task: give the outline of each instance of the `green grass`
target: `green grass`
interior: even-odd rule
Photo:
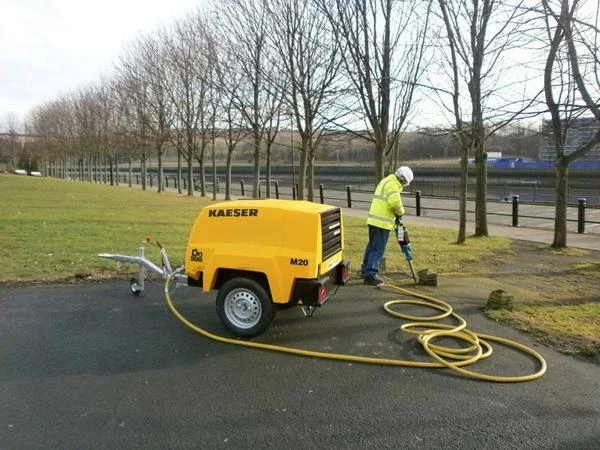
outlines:
[[[492,318],[503,320],[522,330],[537,336],[539,340],[553,346],[566,353],[578,353],[592,355],[600,352],[600,303],[586,303],[584,304],[547,306],[543,305],[521,305],[514,311],[491,311],[487,314]]]
[[[456,244],[456,231],[446,229],[412,226],[408,228],[414,257],[420,267],[426,267],[441,274],[446,273],[458,272],[465,264],[472,263],[484,258],[491,259],[498,259],[509,253],[509,248],[512,242],[509,238],[497,237],[478,238],[472,237],[468,238],[465,244],[461,245]],[[346,255],[352,262],[353,269],[358,270],[362,261],[363,253],[367,238],[367,231],[364,219],[359,219],[352,217],[345,217],[345,232]],[[407,271],[406,262],[393,235],[391,233],[386,251],[386,267],[388,272]]]
[[[76,276],[104,276],[116,272],[116,263],[98,258],[96,254],[104,252],[137,255],[139,245],[148,236],[160,240],[167,249],[173,262],[181,264],[189,231],[197,214],[209,200],[168,193],[145,192],[137,189],[111,187],[103,185],[41,178],[9,176],[0,176],[0,192],[2,196],[2,217],[0,221],[0,235],[3,241],[0,249],[1,281],[20,281],[61,279]],[[157,246],[148,245],[145,252],[152,260],[159,261]]]
[[[139,244],[148,236],[161,241],[165,246],[174,265],[181,265],[190,228],[202,207],[211,202],[205,198],[183,196],[173,193],[159,193],[130,188],[51,179],[0,175],[0,190],[3,200],[0,228],[3,244],[0,249],[1,281],[25,281],[63,279],[71,277],[106,276],[117,272],[115,262],[96,257],[99,252],[137,254]],[[504,238],[469,239],[467,244],[459,247],[455,244],[455,233],[450,230],[411,227],[411,238],[415,255],[421,267],[428,267],[441,273],[456,271],[464,264],[485,256],[490,257],[507,249],[511,241]],[[351,259],[353,269],[359,269],[367,236],[364,219],[345,217],[346,258]],[[406,270],[406,263],[394,239],[390,237],[386,259],[387,271]],[[159,262],[157,246],[146,245],[146,256]]]

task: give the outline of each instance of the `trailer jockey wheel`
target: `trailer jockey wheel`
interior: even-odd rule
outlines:
[[[132,293],[132,294],[137,296],[141,294],[141,290],[139,286],[139,284],[137,278],[131,278],[130,283],[130,289]]]
[[[225,282],[217,294],[216,306],[218,318],[227,329],[237,336],[246,338],[257,336],[268,327],[274,316],[274,309],[269,295],[263,286],[256,281],[248,278],[234,278]]]

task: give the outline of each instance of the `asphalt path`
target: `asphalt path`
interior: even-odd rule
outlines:
[[[497,383],[476,381],[445,369],[394,367],[300,357],[218,343],[198,335],[180,323],[167,308],[160,283],[149,284],[141,297],[133,297],[125,280],[69,286],[0,286],[0,447],[7,449],[66,448],[105,449],[230,448],[317,449],[416,448],[457,449],[597,449],[600,441],[600,382],[598,361],[574,358],[535,344],[529,337],[485,318],[481,311],[485,301],[475,289],[461,289],[459,282],[441,277],[438,288],[418,288],[450,302],[472,330],[513,339],[538,350],[548,362],[548,372],[539,380],[520,383]],[[400,296],[352,281],[344,287],[311,317],[305,318],[297,307],[279,312],[269,329],[257,341],[330,352],[411,360],[429,360],[413,337],[398,330],[402,321],[383,312],[382,303]],[[227,335],[216,319],[213,294],[202,294],[197,288],[181,287],[175,293],[176,304],[191,321],[217,334]],[[538,370],[532,358],[495,344],[492,357],[470,368],[495,375],[522,375]]]

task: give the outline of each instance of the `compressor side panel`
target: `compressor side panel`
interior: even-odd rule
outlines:
[[[202,285],[205,291],[212,289],[214,284],[213,274],[220,268],[260,271],[264,272],[266,268],[262,264],[258,267],[256,256],[263,260],[272,257],[273,249],[281,246],[282,234],[277,224],[281,222],[281,210],[273,208],[260,208],[253,202],[222,202],[205,207],[198,216],[189,235],[185,258],[185,269],[188,276],[197,279],[200,273],[205,273]]]

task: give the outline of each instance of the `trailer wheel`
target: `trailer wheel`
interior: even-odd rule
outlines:
[[[224,283],[217,294],[216,306],[218,318],[227,329],[237,336],[242,337],[253,337],[259,335],[268,327],[274,316],[274,309],[269,295],[261,284],[249,278],[234,278]]]
[[[139,284],[137,278],[131,278],[130,283],[130,289],[132,293],[133,294],[137,296],[141,294],[141,289],[140,291]]]

